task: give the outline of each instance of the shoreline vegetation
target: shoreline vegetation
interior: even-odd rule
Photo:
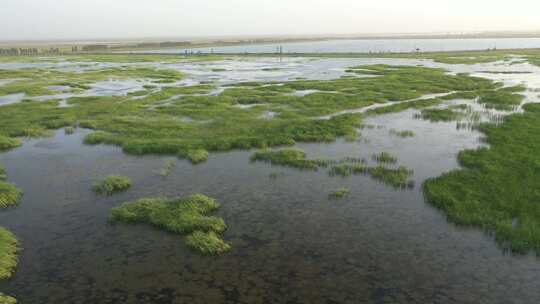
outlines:
[[[0,280],[5,280],[11,278],[18,264],[18,253],[20,249],[20,245],[15,235],[7,229],[0,227]],[[5,170],[0,164],[0,210],[14,206],[18,204],[22,197],[22,191],[18,189],[15,185],[7,182],[7,175]],[[0,292],[0,303],[4,304],[16,304],[17,300],[14,298]]]
[[[501,125],[481,124],[479,128],[485,135],[489,148],[462,151],[458,158],[462,168],[424,182],[424,191],[427,202],[444,212],[450,222],[463,226],[480,228],[493,237],[502,248],[521,254],[525,254],[531,251],[540,256],[540,211],[539,198],[536,184],[540,178],[538,167],[540,146],[540,104],[526,104],[524,108],[525,113],[510,115]]]

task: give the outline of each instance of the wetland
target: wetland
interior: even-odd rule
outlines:
[[[537,283],[540,279],[540,215],[538,190],[540,137],[540,50],[385,54],[239,55],[192,56],[107,54],[48,57],[0,57],[0,209],[0,303],[105,303],[534,303],[540,301]]]

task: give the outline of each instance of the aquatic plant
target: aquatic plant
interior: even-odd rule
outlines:
[[[11,277],[17,265],[17,254],[19,250],[19,244],[15,236],[9,231],[4,228],[0,227],[0,280],[7,279]]]
[[[220,236],[215,233],[216,232],[210,231],[205,232],[203,231],[196,231],[186,237],[185,240],[186,245],[194,250],[206,255],[216,255],[221,254],[230,250],[231,246],[222,240]]]
[[[192,150],[188,150],[186,153],[181,153],[179,154],[187,158],[191,163],[195,164],[199,164],[207,161],[209,156],[209,152],[204,149],[196,149]]]
[[[393,164],[397,162],[397,157],[394,156],[387,152],[382,152],[378,154],[375,154],[372,156],[373,160],[377,161],[379,163],[388,163]]]
[[[403,138],[414,137],[415,135],[416,134],[412,131],[408,130],[404,130],[400,131],[395,129],[391,129],[389,132],[390,135],[394,135]]]
[[[258,151],[251,156],[251,161],[256,162],[256,161],[265,162],[269,163],[273,165],[279,165],[303,169],[316,170],[323,162],[315,160],[310,160],[306,158],[306,153],[299,149],[283,149],[274,151],[272,150],[266,150]]]
[[[491,108],[499,110],[511,110],[515,107],[519,105],[526,97],[520,94],[516,94],[513,92],[519,92],[520,86],[519,86],[515,88],[509,88],[501,89],[496,91],[492,91],[486,92],[481,94],[478,102],[484,104],[487,108]]]
[[[160,176],[165,177],[169,176],[176,165],[176,162],[173,160],[166,160],[164,163],[163,167],[160,169],[159,174]]]
[[[512,115],[506,118],[503,124],[482,124],[479,128],[485,135],[490,148],[462,151],[458,157],[463,169],[453,171],[436,178],[428,180],[424,185],[424,193],[427,201],[444,212],[450,221],[459,225],[476,227],[493,236],[500,246],[517,253],[526,253],[531,250],[540,255],[540,207],[538,203],[537,183],[540,179],[540,172],[537,168],[540,161],[540,107],[537,103],[524,106],[525,113]]]
[[[64,130],[65,134],[67,135],[71,135],[75,133],[75,128],[71,126],[67,127]]]
[[[208,215],[218,209],[220,205],[217,201],[209,197],[200,194],[196,194],[184,199],[180,198],[175,199],[157,198],[144,198],[133,202],[125,203],[111,210],[110,220],[114,222],[137,223],[146,223],[173,233],[186,234],[192,234],[186,239],[187,245],[204,254],[218,254],[230,249],[230,246],[223,241],[219,236],[225,231],[226,227],[224,220],[221,218]]]
[[[329,194],[329,198],[334,199],[340,199],[346,197],[350,194],[350,189],[345,187],[343,187],[334,191]]]
[[[7,295],[0,293],[0,304],[16,304],[18,303],[16,299]]]
[[[413,171],[403,166],[396,169],[389,168],[380,165],[375,167],[370,167],[368,171],[371,177],[393,187],[398,188],[414,188],[414,181],[409,179],[412,175]]]
[[[430,121],[431,122],[446,122],[458,120],[464,116],[464,114],[460,112],[449,109],[424,109],[418,114],[414,117],[417,118]]]
[[[0,151],[4,151],[16,148],[22,145],[22,141],[16,138],[13,138],[2,136],[0,134]]]
[[[132,185],[131,179],[127,177],[118,175],[109,175],[103,180],[93,185],[93,189],[95,193],[102,194],[111,195],[115,193],[125,191],[131,187]]]
[[[15,186],[14,184],[6,182],[7,178],[7,175],[4,168],[0,165],[0,209],[10,207],[18,204],[22,197],[22,191]]]

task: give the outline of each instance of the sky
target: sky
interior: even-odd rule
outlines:
[[[0,41],[21,40],[124,38],[143,38],[178,37],[282,35],[382,33],[423,33],[497,31],[540,31],[540,0],[515,0],[511,1],[493,0],[354,0],[132,0],[0,0]]]

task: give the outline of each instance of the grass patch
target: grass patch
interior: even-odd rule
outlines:
[[[330,199],[341,199],[346,197],[349,196],[350,192],[351,192],[349,188],[343,187],[342,187],[330,193],[329,196]]]
[[[412,175],[413,171],[403,166],[396,169],[388,168],[384,166],[379,165],[379,166],[369,168],[369,173],[373,178],[393,187],[402,189],[407,188],[414,188],[414,181],[409,179]]]
[[[216,255],[224,253],[230,250],[231,246],[222,240],[219,235],[212,231],[205,232],[203,231],[196,231],[186,237],[185,240],[187,246],[205,255]]]
[[[176,162],[173,160],[166,160],[163,166],[158,173],[160,176],[165,177],[169,176],[176,165]]]
[[[356,114],[340,115],[328,120],[322,120],[317,118],[338,112],[390,101],[403,101],[420,97],[426,94],[470,90],[481,90],[488,91],[498,87],[489,80],[463,75],[448,75],[445,70],[411,66],[372,65],[352,68],[351,73],[376,75],[376,77],[352,77],[329,80],[298,80],[285,82],[280,85],[269,82],[241,83],[229,87],[218,96],[198,95],[202,92],[207,93],[214,88],[209,85],[172,87],[149,91],[147,96],[122,96],[74,97],[67,100],[70,107],[58,108],[58,101],[30,102],[3,106],[0,112],[0,136],[12,138],[28,136],[43,136],[50,130],[71,126],[78,124],[98,131],[85,137],[85,143],[118,145],[129,154],[162,154],[186,156],[191,151],[206,151],[210,152],[292,145],[298,142],[330,142],[340,137],[352,138],[361,121],[361,116]],[[52,69],[24,69],[12,71],[0,71],[0,79],[26,79],[6,85],[19,85],[10,89],[20,93],[27,89],[45,88],[69,81],[72,87],[88,85],[98,81],[110,79],[148,79],[156,81],[174,82],[183,77],[180,72],[139,66],[113,68],[75,73]],[[304,96],[293,96],[289,93],[302,90],[314,90],[318,92]],[[275,113],[272,119],[262,119],[262,115],[269,112]],[[258,104],[252,108],[239,108],[239,104]],[[177,100],[175,95],[184,95]]]
[[[387,152],[381,152],[381,153],[373,155],[372,157],[373,159],[374,160],[379,163],[384,163],[393,164],[397,163],[397,157],[394,156]]]
[[[4,168],[0,165],[0,209],[9,207],[17,205],[20,201],[22,197],[22,191],[16,187],[16,185],[7,182],[7,175]]]
[[[390,136],[391,135],[397,136],[403,138],[414,137],[415,135],[416,134],[412,131],[408,130],[401,130],[391,129],[389,132]]]
[[[223,219],[215,216],[209,216],[209,214],[217,210],[220,206],[218,202],[211,198],[200,194],[196,194],[184,199],[146,198],[133,202],[125,203],[118,207],[112,209],[110,219],[113,222],[136,223],[146,223],[167,231],[174,233],[190,235],[186,238],[187,245],[192,248],[203,254],[219,254],[229,250],[230,246],[223,241],[220,236],[227,228]]]
[[[93,187],[93,191],[99,194],[112,195],[112,194],[128,190],[132,185],[131,179],[127,177],[123,176],[115,175],[110,175],[103,180],[97,183]]]
[[[301,169],[315,170],[322,165],[322,162],[315,160],[311,160],[307,159],[306,153],[299,149],[283,149],[278,151],[266,150],[258,151],[251,156],[251,161],[256,162],[265,162],[269,163],[273,165],[277,165],[291,167]]]
[[[180,154],[185,157],[193,164],[199,164],[207,161],[209,156],[209,152],[203,149],[195,149],[193,150],[188,150],[187,152]]]
[[[17,304],[17,300],[14,298],[9,296],[2,293],[0,293],[0,304]]]
[[[69,126],[70,127],[66,127],[64,130],[64,133],[67,135],[71,135],[75,133],[75,128],[71,126]]]
[[[4,280],[10,278],[14,272],[18,262],[17,258],[17,254],[19,250],[19,244],[15,236],[9,231],[4,228],[0,227],[0,280]]]
[[[415,118],[431,121],[429,122],[447,122],[459,120],[463,117],[463,113],[450,109],[423,109],[420,113],[415,115]]]
[[[537,103],[524,106],[525,113],[511,115],[500,125],[482,124],[479,129],[485,133],[490,148],[464,151],[459,154],[459,161],[464,168],[450,172],[434,179],[428,180],[423,187],[427,201],[444,212],[449,220],[459,225],[477,227],[494,236],[500,246],[517,253],[535,252],[540,255],[540,213],[539,196],[537,184],[540,179],[540,107]]]
[[[22,145],[22,141],[21,140],[17,138],[13,138],[2,136],[0,134],[0,151],[4,151],[16,148]]]

